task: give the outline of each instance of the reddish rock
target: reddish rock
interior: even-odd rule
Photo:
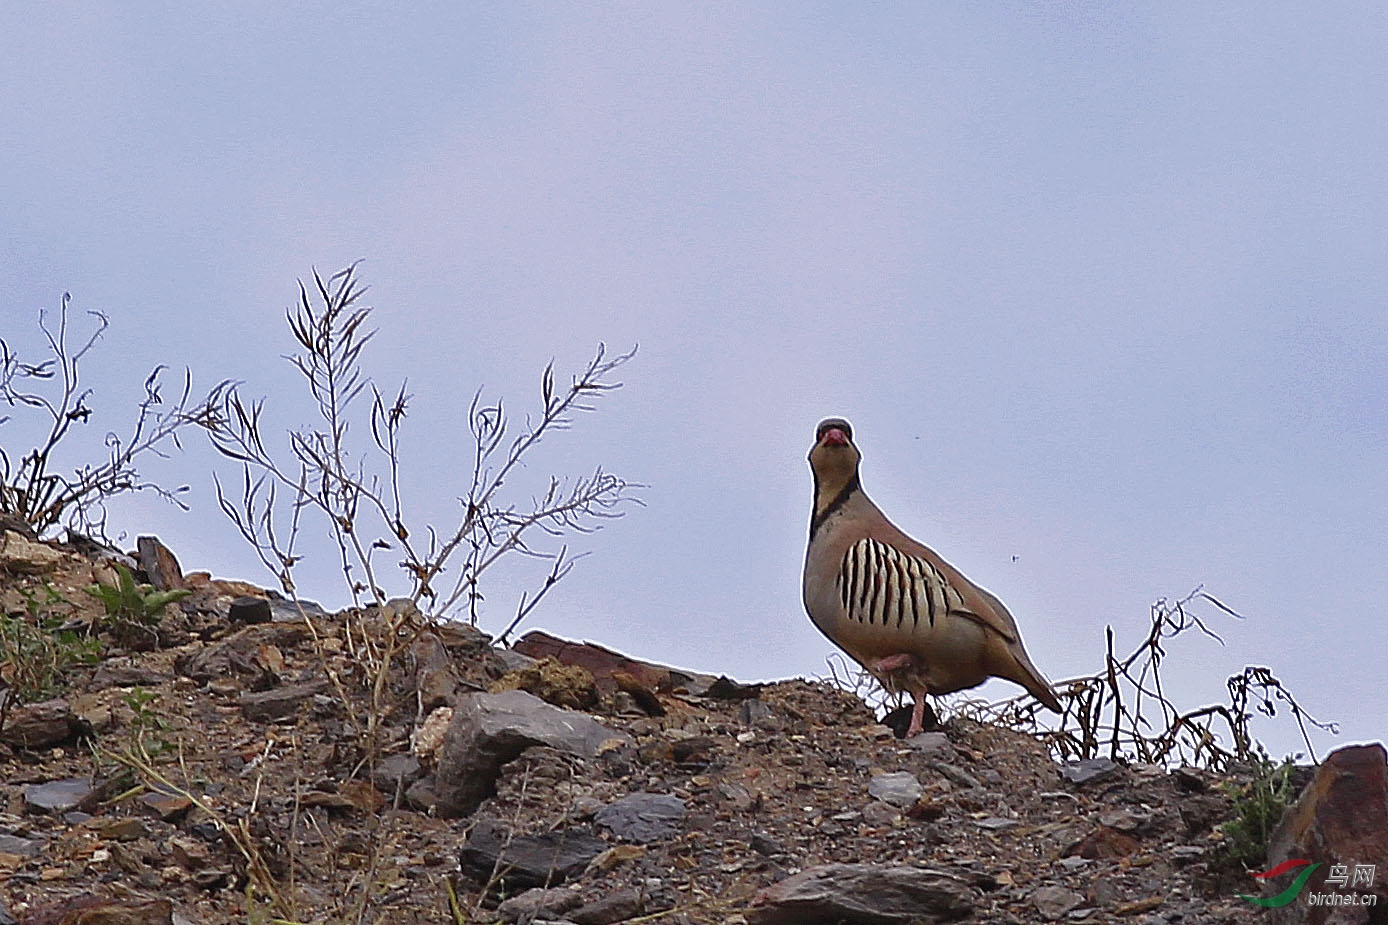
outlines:
[[[194,805],[191,799],[184,795],[172,790],[159,788],[152,789],[141,796],[139,801],[142,806],[164,821],[177,821],[183,818]]]
[[[116,901],[88,895],[66,900],[31,910],[22,921],[24,925],[170,925],[172,921],[172,902],[167,899],[158,899],[146,902]]]
[[[1100,825],[1077,842],[1068,847],[1065,852],[1065,856],[1076,856],[1087,859],[1109,859],[1128,856],[1137,851],[1140,845],[1136,838],[1105,825]]]
[[[1269,911],[1268,921],[1279,923],[1307,923],[1313,925],[1388,922],[1388,754],[1382,744],[1345,747],[1331,754],[1319,768],[1315,777],[1285,814],[1270,841],[1267,864],[1269,869],[1289,859],[1304,859],[1321,864],[1293,904]],[[1376,905],[1310,905],[1310,896],[1328,894],[1374,894]],[[1352,886],[1357,865],[1375,865],[1372,886]],[[1346,865],[1348,881],[1345,886],[1325,882],[1335,865]],[[1289,886],[1289,875],[1271,880],[1264,893],[1274,895]]]
[[[11,707],[4,719],[4,725],[0,732],[0,742],[25,749],[40,749],[62,744],[79,736],[90,733],[90,725],[73,711],[69,703],[61,698],[37,703]]]
[[[143,902],[126,900],[116,901],[103,901],[72,912],[61,919],[61,925],[171,925],[174,920],[174,903],[166,898]]]
[[[512,646],[514,650],[535,659],[552,658],[561,663],[588,669],[601,693],[610,695],[621,687],[613,673],[622,673],[626,684],[656,691],[683,689],[691,693],[702,693],[710,689],[718,678],[640,661],[593,643],[574,643],[537,630],[529,632]]]
[[[138,558],[141,567],[148,577],[150,584],[159,591],[187,588],[181,569],[172,552],[154,536],[141,536],[137,542]]]

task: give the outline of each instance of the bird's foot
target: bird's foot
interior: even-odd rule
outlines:
[[[930,706],[918,700],[919,714],[916,706],[900,708],[892,711],[881,720],[882,724],[891,728],[898,738],[911,738],[925,731],[935,731],[941,728],[938,717]],[[917,720],[919,718],[919,727],[915,729]]]
[[[924,729],[923,724],[925,704],[923,697],[916,696],[909,726],[905,736],[907,740],[923,733]],[[932,712],[932,724],[936,719]]]

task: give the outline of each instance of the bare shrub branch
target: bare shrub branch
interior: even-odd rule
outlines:
[[[482,575],[510,552],[549,560],[551,568],[537,590],[524,596],[517,613],[522,619],[554,583],[567,574],[575,559],[562,544],[556,549],[535,545],[537,540],[592,532],[635,498],[637,486],[599,468],[590,475],[571,479],[550,478],[544,491],[523,505],[502,492],[528,453],[549,433],[570,427],[578,413],[594,410],[593,399],[621,386],[610,377],[635,351],[609,358],[603,346],[566,388],[558,385],[552,364],[543,371],[539,414],[514,427],[501,402],[484,403],[479,389],[467,414],[473,445],[470,478],[459,497],[461,510],[457,525],[442,534],[433,524],[412,525],[401,487],[401,433],[411,397],[404,382],[392,394],[381,391],[366,374],[360,360],[375,331],[367,326],[371,310],[359,303],[366,290],[357,282],[354,264],[325,280],[315,271],[311,286],[301,284],[298,305],[285,313],[298,350],[288,358],[304,379],[316,408],[319,423],[312,428],[289,431],[290,465],[283,465],[266,445],[262,424],[264,399],[246,399],[238,384],[225,383],[211,396],[215,411],[201,420],[219,453],[242,464],[240,495],[232,497],[218,480],[219,504],[289,594],[294,591],[293,568],[301,559],[293,547],[305,510],[324,517],[336,544],[340,569],[356,605],[385,605],[390,574],[405,577],[405,596],[416,606],[427,601],[436,615],[461,607],[472,623],[478,622]],[[371,437],[358,448],[350,439],[356,404],[369,398],[365,422]],[[441,589],[438,580],[452,569],[452,579]]]
[[[1113,627],[1106,627],[1104,668],[1094,674],[1055,685],[1065,710],[1057,724],[1042,718],[1038,704],[1026,694],[993,703],[965,700],[956,705],[960,713],[1028,732],[1046,743],[1058,761],[1104,757],[1167,765],[1187,764],[1222,772],[1232,764],[1250,761],[1258,755],[1258,744],[1249,727],[1256,713],[1273,717],[1281,703],[1294,717],[1309,755],[1316,758],[1307,726],[1338,734],[1338,725],[1312,718],[1267,667],[1250,666],[1227,680],[1229,701],[1184,710],[1175,703],[1162,683],[1161,670],[1169,640],[1194,631],[1223,645],[1223,641],[1194,610],[1195,603],[1207,603],[1240,620],[1242,616],[1199,587],[1179,600],[1160,599],[1151,606],[1148,635],[1131,653],[1120,658],[1115,652]]]
[[[96,326],[84,340],[70,339],[68,311],[71,295],[63,294],[55,331],[42,311],[38,321],[51,355],[38,363],[22,361],[7,342],[0,338],[0,400],[13,409],[24,409],[47,419],[44,435],[32,449],[17,459],[0,444],[0,513],[19,517],[41,536],[59,525],[90,535],[105,538],[105,500],[129,492],[146,491],[188,510],[181,498],[189,486],[167,489],[140,476],[136,464],[146,456],[167,457],[166,447],[180,448],[179,433],[184,426],[207,418],[210,397],[194,402],[191,396],[191,375],[186,369],[178,397],[170,403],[161,395],[161,376],[168,367],[158,365],[144,381],[145,396],[138,405],[135,422],[124,437],[111,430],[105,435],[106,459],[99,463],[80,463],[66,473],[58,470],[59,447],[76,424],[85,425],[92,419],[91,390],[81,387],[79,365],[107,329],[109,321],[101,312],[88,311]],[[11,421],[8,415],[0,418],[0,425]]]

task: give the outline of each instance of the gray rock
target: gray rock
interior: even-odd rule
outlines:
[[[297,714],[301,704],[328,689],[329,684],[324,678],[314,681],[243,694],[238,701],[245,719],[261,722],[277,722],[294,718]]]
[[[974,825],[988,831],[999,831],[1014,827],[1018,824],[1016,820],[1002,817],[991,817],[975,821]]]
[[[416,757],[406,752],[387,756],[379,760],[371,772],[372,784],[390,799],[395,793],[398,787],[406,787],[420,779],[423,773],[420,763]]]
[[[1082,895],[1074,891],[1056,886],[1043,886],[1034,891],[1030,897],[1032,904],[1043,917],[1052,920],[1058,919],[1080,906],[1084,899]]]
[[[642,792],[631,794],[609,804],[595,814],[595,821],[623,840],[641,843],[652,842],[676,836],[679,831],[677,824],[684,817],[686,809],[685,802],[671,795]]]
[[[983,788],[983,783],[971,774],[951,764],[941,761],[930,761],[926,765],[956,785],[967,788]]]
[[[305,616],[313,618],[330,616],[321,605],[313,601],[302,599],[296,601],[283,599],[271,592],[272,596],[270,600],[272,623],[296,623],[303,620]]]
[[[6,834],[0,834],[0,854],[7,854],[25,857],[35,857],[44,847],[43,841]]]
[[[154,686],[170,679],[170,674],[134,658],[125,657],[104,660],[97,668],[93,681],[93,688],[100,689],[115,687]]]
[[[1120,766],[1110,758],[1095,758],[1066,762],[1060,769],[1061,776],[1068,781],[1075,784],[1082,784],[1106,778],[1116,773]]]
[[[543,916],[554,916],[561,915],[582,905],[582,896],[570,888],[551,888],[535,887],[508,899],[498,905],[496,911],[504,919],[509,922],[532,922]]]
[[[271,622],[272,617],[271,602],[263,598],[248,596],[242,596],[234,599],[230,605],[228,616],[231,622],[245,624],[258,624]]]
[[[759,698],[743,700],[739,708],[739,717],[741,724],[760,727],[775,725],[774,718],[771,708]]]
[[[901,814],[899,809],[883,802],[874,800],[865,806],[862,812],[862,819],[866,824],[879,827],[891,825],[899,819]]]
[[[593,902],[587,904],[568,914],[567,918],[577,925],[610,925],[659,910],[670,908],[670,903],[654,903],[644,890],[628,888],[610,892]]]
[[[505,666],[507,671],[514,671],[532,667],[538,664],[538,660],[511,649],[499,648],[494,650],[497,656]]]
[[[594,836],[570,830],[559,830],[538,835],[509,837],[503,825],[486,818],[474,826],[460,852],[460,865],[482,883],[488,882],[495,871],[500,874],[500,881],[507,891],[562,883],[582,873],[592,859],[608,847],[607,843]]]
[[[922,733],[905,741],[905,744],[914,750],[929,758],[947,759],[954,755],[954,749],[945,733],[936,731]]]
[[[914,775],[906,771],[877,775],[868,783],[868,794],[874,798],[903,809],[912,806],[920,797],[923,792],[922,786]]]
[[[31,809],[46,812],[62,813],[74,809],[93,793],[93,785],[91,779],[79,778],[70,778],[26,786],[23,795],[24,804]]]
[[[1099,815],[1098,820],[1101,824],[1125,833],[1133,833],[1150,821],[1150,815],[1144,814],[1138,814],[1126,809],[1118,809],[1104,812]]]
[[[820,923],[841,923],[845,925],[912,925],[961,919],[973,914],[974,896],[972,889],[961,879],[943,871],[903,866],[882,866],[867,864],[833,864],[809,868],[759,892],[747,917],[749,925],[816,925]]]
[[[460,699],[447,731],[431,786],[437,811],[444,816],[467,815],[494,792],[495,781],[502,766],[532,746],[543,745],[586,758],[596,757],[604,743],[632,744],[629,736],[606,727],[585,714],[555,707],[524,691],[515,690],[494,694],[475,693]]]

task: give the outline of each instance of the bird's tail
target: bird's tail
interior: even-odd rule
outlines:
[[[1031,661],[1019,642],[1009,647],[1009,653],[1012,657],[1014,672],[1003,675],[1020,684],[1047,708],[1056,713],[1062,713],[1063,709],[1050,683]]]

